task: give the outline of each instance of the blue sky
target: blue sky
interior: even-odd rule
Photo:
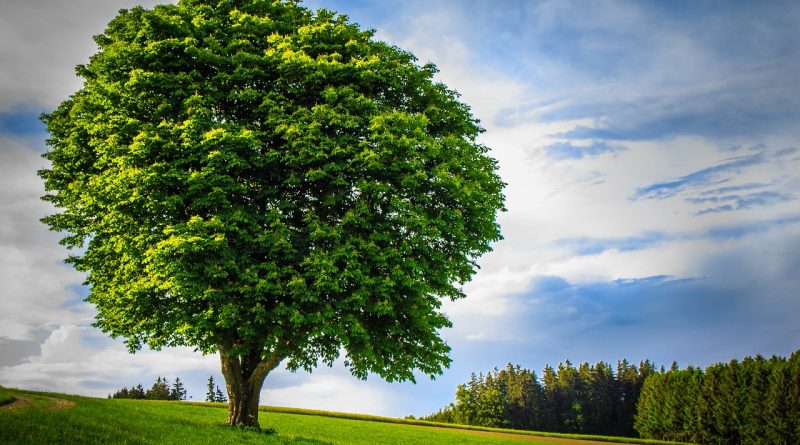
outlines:
[[[433,382],[423,378],[416,384],[388,384],[375,377],[358,382],[340,365],[306,374],[275,370],[263,389],[263,403],[395,415],[430,413],[453,399],[455,386],[476,372],[513,362],[540,371],[546,363],[651,359],[660,364],[702,365],[758,353],[787,355],[800,347],[800,153],[800,6],[795,2],[675,1],[671,2],[474,0],[388,1],[307,0],[307,7],[337,10],[392,43],[439,67],[438,79],[459,92],[486,129],[480,141],[490,147],[507,184],[507,211],[499,218],[505,238],[480,260],[481,270],[465,288],[468,298],[443,306],[455,325],[442,333],[452,347],[453,366]],[[66,254],[38,219],[51,210],[38,199],[43,189],[34,171],[42,167],[45,135],[35,116],[51,109],[81,85],[72,70],[95,50],[91,39],[120,8],[135,5],[136,1],[79,0],[68,2],[29,1],[0,4],[0,262],[0,384],[103,396],[123,385],[152,382],[157,375],[181,376],[196,399],[204,397],[203,381],[212,373],[219,379],[218,359],[184,348],[128,354],[123,345],[90,327],[95,310],[83,300],[82,277],[59,262]]]

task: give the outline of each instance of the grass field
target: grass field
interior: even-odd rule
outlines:
[[[7,404],[13,401],[15,399],[14,398],[10,390],[8,390],[2,387],[0,387],[0,406]]]
[[[17,400],[0,408],[0,444],[38,444],[42,443],[83,444],[315,444],[369,445],[378,444],[534,444],[576,443],[569,439],[538,438],[533,436],[504,433],[498,430],[483,432],[409,424],[401,419],[265,407],[259,416],[262,426],[274,429],[276,433],[268,434],[236,429],[224,425],[227,411],[222,405],[152,401],[95,399],[69,395],[4,389],[0,388],[0,394],[11,393]],[[651,441],[635,441],[639,443],[667,443]]]

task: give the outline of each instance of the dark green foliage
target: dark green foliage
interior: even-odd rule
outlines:
[[[576,368],[567,360],[555,369],[546,365],[541,382],[534,371],[510,364],[503,370],[496,369],[486,374],[472,374],[468,383],[457,386],[456,401],[424,419],[433,421],[490,427],[502,426],[515,429],[572,433],[614,435],[633,435],[634,407],[645,378],[653,372],[653,365],[644,361],[638,368],[625,361],[618,363],[616,374],[608,363],[599,362],[592,366],[585,362]]]
[[[187,394],[183,384],[180,379],[176,377],[175,383],[170,387],[168,380],[159,376],[150,388],[146,392],[141,384],[130,388],[124,387],[113,394],[109,395],[109,398],[120,399],[138,399],[161,400],[186,400]]]
[[[88,300],[98,308],[96,327],[125,340],[130,348],[190,345],[205,353],[219,352],[231,402],[231,423],[254,423],[259,391],[266,375],[284,361],[290,369],[312,369],[320,362],[332,364],[344,350],[345,364],[357,378],[372,372],[390,381],[414,380],[414,369],[432,377],[450,364],[449,348],[438,332],[451,324],[440,309],[442,298],[463,298],[462,285],[473,277],[477,260],[501,234],[494,218],[503,207],[502,184],[487,148],[475,141],[482,129],[455,92],[434,81],[435,66],[419,65],[412,54],[378,41],[342,16],[323,10],[314,13],[292,1],[238,0],[181,0],[176,4],[123,10],[95,40],[99,51],[76,70],[85,84],[44,119],[50,134],[48,158],[53,166],[40,171],[50,200],[59,211],[43,219],[52,229],[66,235],[62,242],[77,253],[68,261],[87,274]]]
[[[683,370],[674,367],[668,371],[655,374],[647,378],[639,400],[635,428],[645,438],[684,441],[707,444],[731,445],[740,444],[768,444],[781,445],[798,443],[798,412],[800,404],[800,393],[797,388],[798,372],[796,352],[789,361],[779,356],[766,361],[762,356],[748,357],[741,361],[733,360],[728,363],[711,365],[704,370],[690,367]]]

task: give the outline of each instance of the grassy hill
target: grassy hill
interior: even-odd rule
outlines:
[[[505,430],[454,428],[448,425],[381,417],[292,409],[263,407],[259,419],[263,427],[275,429],[274,433],[268,434],[236,429],[223,425],[228,410],[221,404],[214,404],[89,398],[64,394],[46,393],[0,388],[0,394],[7,403],[13,397],[13,401],[0,407],[0,444],[41,444],[48,443],[71,444],[302,444],[365,444],[520,444],[585,443],[574,441],[575,436],[541,437]],[[667,442],[636,440],[624,440],[629,443],[667,444]],[[587,439],[609,441],[614,439],[583,436]]]

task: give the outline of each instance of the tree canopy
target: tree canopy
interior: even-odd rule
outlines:
[[[123,337],[130,350],[190,345],[205,353],[219,352],[233,411],[237,395],[260,387],[266,374],[284,360],[291,370],[333,363],[344,350],[346,366],[360,379],[373,372],[388,380],[414,380],[414,369],[433,376],[449,364],[449,348],[438,332],[451,324],[440,310],[442,298],[462,298],[461,286],[473,277],[477,260],[500,235],[495,215],[503,208],[502,183],[486,147],[475,141],[482,129],[455,92],[434,80],[435,66],[418,63],[412,54],[378,40],[342,15],[323,10],[313,12],[292,1],[240,0],[180,0],[178,4],[122,10],[95,39],[98,49],[87,64],[76,67],[84,85],[44,119],[49,132],[48,168],[41,171],[49,199],[59,211],[43,219],[73,252],[68,261],[87,274],[88,300],[98,308],[96,326],[116,337]]]

